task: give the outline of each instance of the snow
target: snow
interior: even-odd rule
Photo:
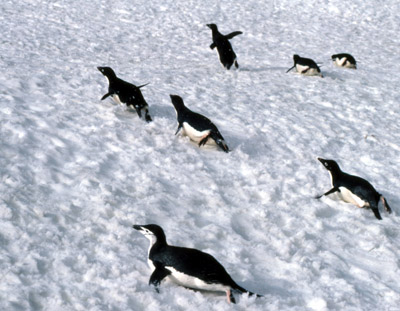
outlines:
[[[400,75],[398,1],[323,0],[239,1],[125,0],[64,1],[3,0],[1,4],[0,87],[0,310],[378,310],[400,310],[400,232],[398,182],[400,163],[399,93]],[[157,223],[163,227],[170,244],[200,249],[211,254],[220,261],[238,284],[265,297],[238,297],[238,305],[228,305],[224,295],[190,291],[172,284],[163,284],[159,295],[147,284],[151,273],[147,263],[148,241],[132,228],[133,224]],[[391,215],[381,210],[383,221],[376,220],[372,212],[326,197],[316,201],[313,197],[330,189],[329,174],[317,160],[317,156],[337,160],[343,171],[366,178],[385,196],[393,210]],[[206,115],[216,124],[232,152],[227,154],[214,147],[199,148],[186,137],[174,134],[178,126],[169,94],[181,95],[189,109]],[[154,121],[147,124],[133,111],[101,98],[107,91],[107,83],[96,66],[111,66],[120,78],[138,85],[151,83],[142,89]],[[215,22],[223,34],[240,30],[244,33],[231,40],[240,66],[239,70],[226,71],[210,48],[211,32],[205,24]],[[293,53],[320,62],[324,78],[303,76],[286,70],[291,67]],[[358,62],[357,71],[334,67],[329,56],[343,52],[352,54]]]

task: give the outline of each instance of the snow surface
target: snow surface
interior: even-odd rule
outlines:
[[[400,310],[400,199],[398,185],[400,162],[399,94],[400,76],[400,4],[398,0],[246,1],[120,0],[66,1],[2,0],[0,6],[0,123],[0,310],[391,310]],[[239,297],[237,305],[228,305],[224,295],[196,292],[170,284],[162,284],[160,295],[147,285],[151,272],[147,265],[148,240],[131,228],[133,224],[157,223],[163,227],[170,244],[198,248],[215,256],[241,286],[265,296],[259,299],[245,296]],[[316,201],[313,197],[330,189],[329,175],[317,160],[317,156],[336,159],[344,171],[366,178],[386,197],[393,210],[391,216],[381,209],[383,221],[376,220],[372,212],[326,197]],[[168,94],[180,94],[190,109],[206,115],[217,125],[232,151],[228,155],[213,147],[199,148],[182,135],[173,136],[178,125]],[[121,78],[138,85],[151,82],[142,89],[154,121],[148,124],[138,118],[135,112],[100,97],[107,92],[107,83],[96,66],[111,66]],[[240,70],[227,71],[221,66],[215,51],[210,51],[211,35],[206,23],[216,23],[223,34],[239,30],[244,33],[231,40],[240,64]],[[301,76],[292,72],[286,74],[295,53],[319,62],[325,78]],[[358,62],[357,71],[333,67],[330,55],[343,52],[352,54]]]

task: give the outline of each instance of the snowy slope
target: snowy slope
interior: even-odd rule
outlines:
[[[0,3],[0,125],[0,310],[391,310],[400,310],[400,233],[398,181],[400,164],[399,94],[400,76],[399,1],[326,0],[322,1],[185,1],[181,0],[51,1],[9,0]],[[260,299],[242,296],[237,305],[227,305],[224,295],[195,292],[170,284],[163,284],[159,295],[147,284],[151,273],[146,260],[148,241],[132,228],[133,224],[157,223],[163,227],[171,244],[201,249],[216,257],[241,286],[265,296]],[[381,209],[383,220],[377,221],[371,212],[327,197],[317,201],[313,197],[330,189],[329,175],[317,160],[317,156],[336,159],[344,171],[366,178],[386,197],[393,210],[390,216]],[[232,151],[229,155],[212,147],[199,148],[182,135],[173,136],[177,128],[176,117],[168,94],[181,95],[188,107],[209,117],[218,127]],[[138,85],[151,82],[142,89],[154,121],[148,124],[138,118],[136,113],[100,97],[107,92],[107,83],[96,66],[111,66],[121,78]],[[210,50],[211,31],[204,25],[215,22],[223,34],[238,30],[244,33],[231,40],[240,64],[240,70],[227,71],[222,68],[215,52]],[[322,63],[323,79],[284,72],[290,67],[295,53]],[[340,69],[331,65],[330,54],[349,52],[359,61],[357,70]]]

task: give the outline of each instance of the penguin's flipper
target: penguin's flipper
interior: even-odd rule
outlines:
[[[178,125],[177,132],[176,130],[175,135],[177,135],[183,126],[181,123]]]
[[[103,100],[106,98],[111,95],[110,93],[107,93],[100,99]]]
[[[384,197],[381,194],[380,198],[382,202],[385,209],[389,214],[392,213],[392,210]]]
[[[136,87],[139,89],[149,84],[150,84],[150,82],[139,86]]]
[[[307,72],[310,68],[305,68],[307,69],[302,70],[301,73],[302,74],[306,74]]]
[[[287,73],[293,69],[293,67],[294,69],[296,65],[294,65],[285,72]]]
[[[155,286],[157,293],[158,291],[159,293],[158,288],[162,280],[166,277],[172,273],[164,267],[159,264],[156,263],[156,267],[149,279],[149,285],[151,285]]]
[[[217,45],[213,42],[210,46],[210,49],[214,49],[216,46]]]
[[[210,137],[210,134],[201,139],[198,145],[199,145],[200,148],[202,145],[205,145]]]
[[[231,39],[236,36],[244,33],[240,31],[236,31],[229,34],[224,36],[228,39]]]
[[[323,196],[325,196],[333,193],[337,191],[340,192],[340,189],[336,187],[334,187],[325,193],[321,195],[314,197],[317,199],[319,199]]]

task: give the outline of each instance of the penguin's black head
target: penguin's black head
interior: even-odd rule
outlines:
[[[176,95],[170,95],[170,96],[172,103],[173,104],[176,111],[179,112],[183,111],[185,107],[183,100],[180,96]]]
[[[165,240],[165,234],[162,228],[159,226],[155,224],[150,224],[146,225],[133,225],[133,228],[137,230],[151,240],[153,235],[154,236],[158,239]]]
[[[328,171],[334,171],[332,172],[339,171],[340,171],[339,165],[338,165],[336,161],[332,160],[323,159],[321,158],[317,158],[324,166]]]
[[[296,54],[294,54],[293,57],[294,62],[297,62],[300,58],[300,56]]]
[[[110,79],[111,78],[116,78],[116,75],[112,68],[108,67],[97,67],[98,70],[105,76]]]
[[[207,24],[208,27],[212,30],[218,30],[217,25],[212,23],[213,24]]]
[[[332,61],[336,61],[335,60],[338,56],[339,55],[335,54],[331,56]]]

